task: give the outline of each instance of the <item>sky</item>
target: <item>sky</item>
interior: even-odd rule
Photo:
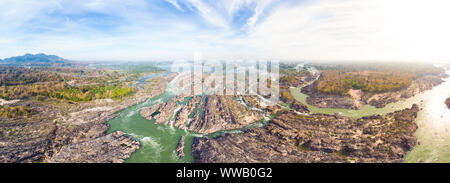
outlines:
[[[354,61],[450,61],[450,10],[450,1],[446,0],[222,0],[42,0],[0,0],[0,58],[21,55],[28,53],[43,53],[57,55],[70,60],[91,61],[134,61],[191,59],[200,54],[204,59],[254,59]]]

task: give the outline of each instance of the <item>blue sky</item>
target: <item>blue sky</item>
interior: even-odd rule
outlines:
[[[389,60],[446,61],[450,60],[450,41],[448,20],[450,4],[444,0],[321,0],[136,0],[1,0],[0,5],[0,58],[31,53],[45,53],[58,55],[73,60],[99,61],[118,60],[156,60],[193,59],[196,54],[200,54],[206,59],[270,59],[293,60]]]

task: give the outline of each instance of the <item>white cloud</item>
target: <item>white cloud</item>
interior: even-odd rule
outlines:
[[[181,11],[183,11],[183,10],[177,1],[178,0],[165,0],[174,6],[176,8]]]
[[[0,4],[0,42],[0,58],[28,53],[45,52],[79,60],[132,60],[193,58],[195,52],[202,51],[205,58],[224,59],[270,58],[300,60],[304,59],[327,60],[450,60],[448,49],[450,45],[450,24],[447,23],[450,12],[446,10],[450,3],[444,0],[421,1],[417,0],[315,0],[308,0],[300,2],[269,0],[235,0],[213,1],[191,0],[166,0],[181,12],[178,14],[169,14],[159,7],[155,7],[154,1],[136,0],[125,1],[117,0],[82,0],[78,1],[62,0],[46,1],[30,0],[26,1],[10,0],[2,0]],[[113,20],[111,28],[93,28],[91,24],[101,23],[94,19],[71,20],[69,15],[82,15],[93,12],[119,17]],[[231,26],[240,10],[254,12],[238,30]],[[198,17],[185,17],[185,13],[198,13]],[[38,32],[29,31],[38,28],[46,30]],[[205,27],[205,22],[214,25]],[[48,16],[56,12],[58,16]]]
[[[250,27],[254,27],[254,26],[259,19],[259,18],[263,12],[266,8],[268,6],[272,4],[274,2],[271,0],[261,0],[256,2],[256,5],[254,9],[254,15],[250,18],[248,19],[247,23]]]
[[[261,15],[264,11],[269,5],[273,5],[277,0],[233,0],[213,1],[214,3],[202,0],[179,0],[187,4],[191,7],[195,7],[197,9],[204,19],[214,25],[225,28],[229,28],[230,25],[234,18],[240,18],[235,16],[239,10],[246,9],[253,11],[253,14],[247,21],[248,26],[251,27],[256,23]]]
[[[195,7],[198,11],[201,16],[210,23],[217,26],[224,28],[228,28],[228,23],[226,19],[227,18],[223,16],[220,11],[219,11],[209,4],[204,2],[201,0],[184,0],[188,3],[193,7]]]
[[[6,0],[2,0],[0,3],[0,21],[3,26],[0,26],[0,30],[10,29],[10,30],[18,27],[24,23],[38,16],[46,9],[53,7],[58,5],[51,1],[40,2],[38,1],[26,1]]]

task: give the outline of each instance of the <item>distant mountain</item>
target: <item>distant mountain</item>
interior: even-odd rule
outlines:
[[[36,54],[28,54],[28,53],[22,56],[17,56],[8,58],[1,60],[0,61],[0,65],[11,65],[15,66],[19,65],[24,66],[69,66],[73,64],[69,61],[55,55],[47,55],[42,53]]]

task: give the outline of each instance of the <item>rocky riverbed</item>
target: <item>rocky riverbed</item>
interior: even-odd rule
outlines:
[[[272,120],[264,128],[252,128],[241,134],[226,134],[215,139],[205,138],[195,138],[192,149],[196,162],[320,162],[402,162],[406,152],[418,143],[414,135],[417,128],[415,121],[419,108],[416,104],[410,108],[383,115],[378,115],[357,119],[335,115],[316,114],[310,115],[301,115],[289,110],[284,112]]]
[[[71,144],[63,146],[60,151],[47,159],[45,161],[50,163],[57,162],[68,162],[72,163],[76,162],[85,163],[97,163],[101,162],[106,163],[121,163],[125,160],[130,157],[131,153],[132,153],[139,148],[139,142],[134,140],[130,137],[126,136],[124,132],[118,131],[111,134],[80,143]]]
[[[128,157],[139,147],[139,142],[128,137],[123,132],[119,132],[107,135],[108,126],[105,123],[119,115],[118,111],[125,109],[133,105],[143,102],[152,97],[160,95],[164,92],[168,82],[175,77],[175,73],[166,77],[160,77],[152,79],[148,85],[144,86],[144,90],[140,90],[132,96],[119,100],[114,100],[106,99],[82,103],[71,103],[63,104],[55,102],[46,102],[44,103],[37,101],[30,105],[41,114],[39,117],[31,117],[26,121],[18,120],[3,121],[0,124],[0,162],[34,162],[38,161],[59,162],[121,162]]]
[[[168,124],[171,120],[170,117],[175,116],[172,123],[175,127],[202,134],[208,134],[220,131],[242,128],[256,121],[263,119],[263,116],[257,111],[246,108],[245,106],[241,104],[232,96],[206,95],[208,96],[193,96],[185,105],[180,105],[180,101],[184,101],[184,97],[177,96],[168,102],[144,108],[141,111],[141,116],[149,120],[154,119],[156,123]]]

